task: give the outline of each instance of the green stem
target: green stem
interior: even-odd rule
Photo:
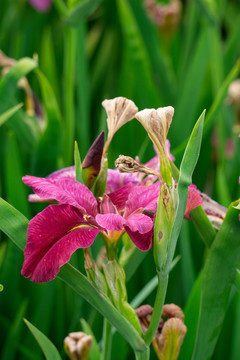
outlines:
[[[54,0],[54,4],[59,14],[62,16],[66,15],[68,9],[67,8],[63,0]]]
[[[157,292],[154,304],[154,307],[152,315],[150,324],[146,333],[144,337],[145,342],[147,346],[151,346],[150,345],[157,331],[160,321],[162,313],[162,309],[164,304],[167,288],[168,282],[168,273],[158,272],[157,270],[158,281],[158,285]]]
[[[141,352],[135,351],[135,359],[138,360],[149,360],[150,358],[150,351],[148,347],[144,352]]]
[[[64,154],[65,165],[67,166],[72,164],[72,158],[74,135],[74,122],[75,118],[74,105],[74,87],[76,55],[76,42],[75,40],[76,36],[76,32],[74,28],[65,27],[64,50],[64,83],[65,121],[65,135]]]
[[[101,360],[106,360],[110,359],[111,352],[112,338],[112,327],[111,325],[106,318],[104,318],[103,335],[103,349],[101,357]]]

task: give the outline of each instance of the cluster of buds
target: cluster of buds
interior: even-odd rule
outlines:
[[[153,347],[157,355],[159,360],[176,360],[178,357],[187,329],[184,323],[184,315],[180,307],[174,304],[167,304],[163,306],[162,316],[157,332],[152,342]],[[135,310],[136,311],[140,321],[142,330],[145,335],[147,330],[150,323],[153,309],[150,305],[144,305]]]

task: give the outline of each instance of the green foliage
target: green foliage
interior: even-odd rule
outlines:
[[[81,321],[82,328],[88,334],[92,328],[96,339],[90,358],[97,359],[101,348],[102,318],[93,307],[100,301],[103,315],[117,327],[124,338],[114,337],[114,360],[132,359],[133,355],[125,339],[143,350],[144,343],[134,328],[129,333],[125,332],[126,319],[111,305],[111,312],[107,314],[106,297],[97,293],[86,277],[69,265],[62,268],[59,279],[46,285],[32,284],[20,275],[23,258],[22,251],[25,246],[28,220],[44,208],[42,204],[29,204],[27,199],[28,191],[20,179],[26,174],[44,176],[57,169],[74,164],[74,140],[78,142],[79,150],[75,147],[76,178],[81,181],[80,153],[83,159],[90,145],[99,132],[106,129],[106,116],[101,107],[101,100],[118,96],[126,96],[134,100],[139,109],[173,105],[175,112],[169,135],[171,151],[176,158],[175,164],[179,167],[191,131],[199,114],[206,109],[202,146],[193,179],[198,188],[226,207],[240,197],[239,175],[240,161],[240,142],[235,110],[226,101],[228,88],[231,82],[239,76],[240,30],[239,2],[199,0],[182,2],[182,11],[179,24],[171,31],[159,27],[147,13],[144,0],[54,0],[48,13],[38,13],[26,0],[2,1],[0,15],[0,49],[8,56],[16,61],[8,72],[0,65],[0,110],[0,255],[0,292],[0,297],[1,359],[42,359],[42,353],[23,324],[22,317],[29,319],[39,330],[28,324],[41,342],[47,341],[42,332],[55,343],[64,360],[63,340],[67,333],[80,330],[79,318],[85,317],[86,322]],[[175,303],[184,308],[186,325],[188,329],[180,354],[181,360],[192,359],[239,360],[240,279],[239,269],[239,209],[231,207],[221,229],[215,231],[202,208],[193,209],[190,221],[184,220],[178,243],[171,247],[171,260],[176,246],[177,263],[170,274],[166,302]],[[129,245],[126,238],[120,260],[126,274],[128,297],[133,307],[146,303],[153,305],[157,281],[152,250],[148,255]],[[142,164],[155,155],[152,147],[139,123],[133,120],[118,131],[109,149],[109,162],[110,168],[119,154],[134,156],[139,155]],[[19,80],[26,76],[35,104],[35,109],[29,108],[29,95],[19,85]],[[190,176],[187,180],[182,167],[179,185],[180,196],[185,199]],[[83,255],[80,249],[71,259],[72,264],[83,272]],[[174,232],[178,235],[184,210],[184,200],[178,211],[180,215]],[[98,237],[92,248],[95,260],[102,244]],[[189,160],[195,162],[196,155],[191,148]],[[157,359],[152,352],[151,359]]]

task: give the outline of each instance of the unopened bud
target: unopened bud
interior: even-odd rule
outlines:
[[[133,119],[138,111],[138,109],[134,102],[126,98],[122,97],[118,97],[108,100],[103,100],[102,104],[106,111],[107,115],[108,137],[104,147],[104,154],[106,153],[109,146],[114,135],[124,124]]]
[[[86,334],[82,332],[71,332],[64,340],[64,348],[66,353],[69,357],[72,360],[87,360],[89,355],[92,343],[92,336]]]
[[[139,120],[147,132],[155,147],[159,157],[160,161],[160,171],[162,176],[164,180],[168,185],[172,183],[172,174],[171,167],[169,161],[166,141],[169,128],[171,124],[174,112],[174,108],[170,106],[156,109],[146,109],[139,112],[135,116],[137,120]]]

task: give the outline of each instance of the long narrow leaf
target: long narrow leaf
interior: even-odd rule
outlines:
[[[61,360],[61,358],[56,348],[52,342],[38,329],[28,321],[25,318],[24,320],[29,329],[41,348],[47,360]]]
[[[230,291],[235,278],[236,269],[240,262],[240,231],[239,210],[234,208],[234,202],[229,208],[224,221],[217,235],[209,252],[203,271],[201,304],[199,321],[198,326],[198,335],[196,341],[194,354],[192,359],[197,360],[206,360],[211,358],[222,326],[229,299]]]

